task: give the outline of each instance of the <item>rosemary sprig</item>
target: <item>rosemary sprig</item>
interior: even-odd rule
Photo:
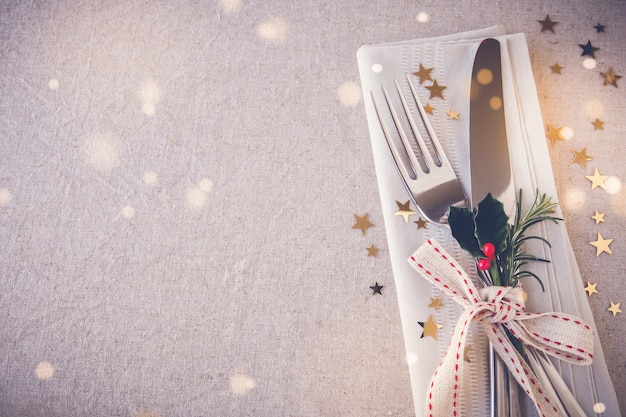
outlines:
[[[538,240],[551,247],[550,242],[544,238],[536,235],[526,236],[526,232],[531,227],[544,221],[550,221],[557,223],[563,219],[553,215],[558,204],[552,202],[550,198],[543,194],[540,196],[538,191],[535,191],[534,200],[527,212],[522,215],[522,190],[520,189],[516,204],[516,212],[513,224],[509,226],[509,230],[507,246],[508,255],[507,264],[509,281],[507,284],[513,286],[517,286],[521,278],[530,277],[536,279],[544,290],[543,282],[536,274],[522,268],[532,261],[543,262],[550,262],[549,260],[527,253],[524,249],[524,243],[533,240]]]

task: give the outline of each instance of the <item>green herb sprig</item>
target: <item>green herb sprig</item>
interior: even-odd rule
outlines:
[[[522,213],[522,190],[520,189],[516,203],[516,210],[513,223],[509,224],[509,219],[501,202],[489,194],[474,209],[451,207],[448,222],[453,235],[461,247],[469,252],[475,258],[483,279],[487,285],[510,286],[516,287],[522,278],[529,277],[536,278],[544,291],[543,281],[536,274],[523,268],[530,262],[549,262],[549,260],[527,253],[524,249],[524,243],[533,240],[538,240],[550,247],[550,242],[538,235],[526,235],[531,227],[545,221],[557,223],[563,219],[554,216],[557,203],[553,203],[549,197],[536,191],[533,202],[526,212]]]

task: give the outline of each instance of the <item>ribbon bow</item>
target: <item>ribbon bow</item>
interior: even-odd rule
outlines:
[[[541,385],[530,367],[511,342],[504,329],[524,344],[566,361],[582,365],[591,364],[594,339],[594,332],[588,324],[576,317],[561,313],[532,314],[525,311],[521,288],[492,286],[486,287],[478,291],[467,274],[449,254],[435,240],[428,240],[407,260],[423,277],[464,307],[464,311],[459,319],[446,354],[432,377],[426,400],[426,415],[430,417],[459,416],[460,404],[460,394],[463,378],[463,355],[466,337],[472,320],[480,322],[495,350],[503,360],[512,374],[534,403],[541,416],[551,417],[560,415],[555,402]]]

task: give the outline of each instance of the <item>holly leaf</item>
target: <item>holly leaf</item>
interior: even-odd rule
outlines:
[[[479,247],[483,247],[484,244],[489,242],[493,243],[496,249],[496,253],[500,253],[506,249],[509,230],[508,223],[509,218],[504,209],[503,204],[489,193],[478,205],[474,220],[475,222],[475,232]]]
[[[476,226],[473,212],[467,208],[461,208],[450,206],[448,221],[452,234],[462,248],[467,251],[475,257],[482,257],[482,252],[479,243],[475,234]]]

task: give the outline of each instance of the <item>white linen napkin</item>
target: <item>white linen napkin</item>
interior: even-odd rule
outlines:
[[[407,258],[430,237],[435,238],[457,259],[477,283],[470,256],[460,249],[446,227],[433,224],[419,230],[413,222],[418,217],[414,215],[407,224],[401,216],[393,215],[398,209],[396,201],[403,203],[409,199],[397,172],[372,103],[371,93],[383,104],[381,85],[385,85],[389,91],[395,91],[394,80],[406,80],[406,75],[418,70],[420,64],[433,69],[431,76],[441,85],[447,86],[443,98],[429,99],[428,81],[420,85],[418,77],[411,76],[423,104],[430,102],[435,109],[430,119],[467,195],[470,187],[469,154],[469,87],[474,57],[480,41],[488,36],[498,39],[502,46],[502,64],[504,100],[509,148],[516,190],[523,189],[525,208],[531,203],[536,189],[558,200],[526,41],[523,34],[506,35],[500,26],[443,37],[360,47],[357,55],[384,219],[403,329],[416,413],[418,417],[422,416],[427,388],[433,373],[443,356],[461,311],[460,307],[433,288],[407,263]],[[551,263],[534,265],[533,270],[543,279],[545,293],[532,278],[522,283],[528,295],[527,310],[534,312],[559,311],[577,316],[595,326],[565,226],[562,222],[558,225],[542,223],[532,234],[540,234],[551,242],[552,248],[537,244],[527,249],[530,253],[550,259]],[[596,335],[593,366],[577,366],[554,360],[556,368],[588,416],[620,416],[616,395],[607,370],[600,342]],[[462,415],[483,417],[489,414],[489,385],[488,342],[478,327],[474,327],[468,339],[469,347]],[[438,339],[423,335],[423,329],[419,323],[427,322],[431,315],[436,323],[442,326],[437,333]],[[523,405],[523,415],[536,415],[532,405],[529,401]],[[443,307],[437,309],[429,306],[435,297],[440,297]],[[459,112],[459,120],[453,120],[446,113],[451,110]]]

